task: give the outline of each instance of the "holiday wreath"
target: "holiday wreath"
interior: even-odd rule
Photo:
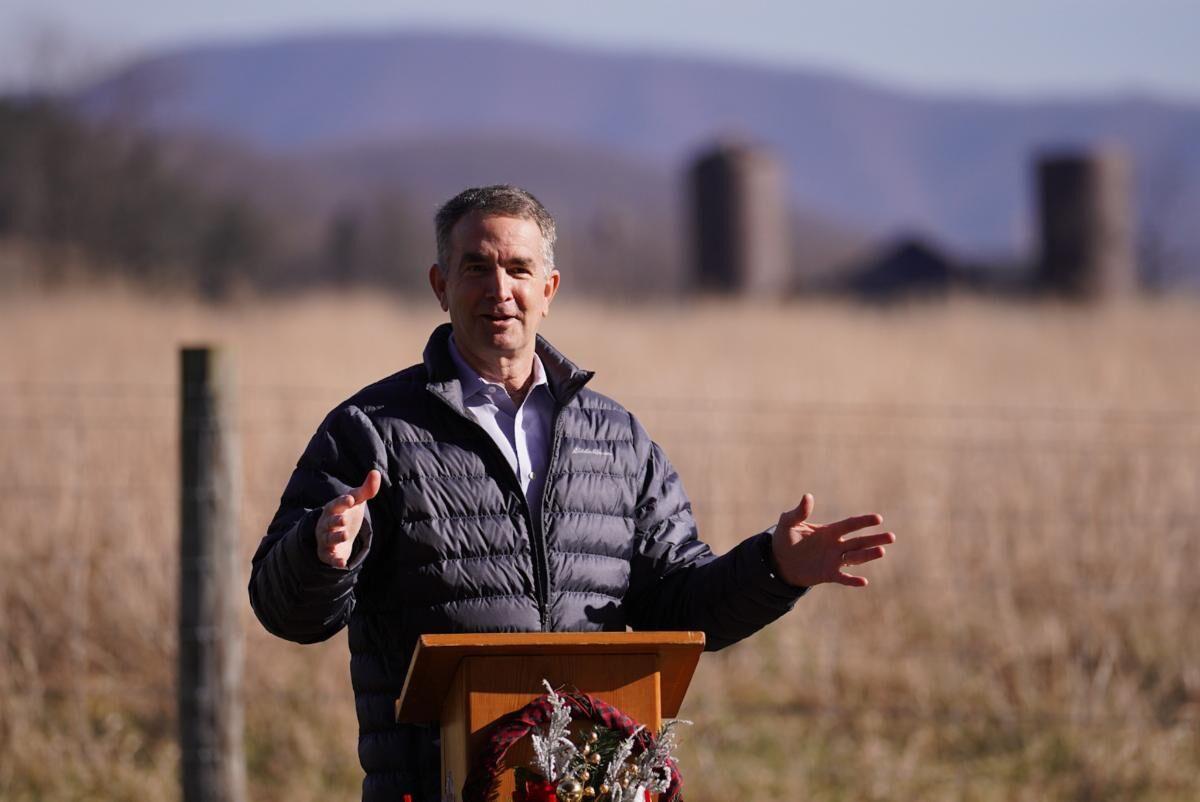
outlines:
[[[659,802],[681,802],[681,779],[672,753],[676,744],[674,729],[680,720],[667,721],[655,735],[616,708],[595,697],[574,689],[557,691],[544,681],[547,693],[500,719],[488,730],[484,744],[464,783],[462,802],[489,802],[496,799],[496,786],[508,748],[528,734],[531,738],[536,761],[532,770],[517,767],[515,802],[648,802],[651,793],[662,794]],[[592,728],[579,736],[581,744],[572,740],[569,726],[573,718],[592,722]]]

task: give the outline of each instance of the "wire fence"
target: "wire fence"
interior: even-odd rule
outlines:
[[[1029,709],[981,710],[978,706],[964,709],[942,708],[936,710],[896,706],[798,703],[774,699],[769,702],[741,702],[727,710],[710,706],[705,708],[717,721],[726,714],[753,720],[785,719],[839,722],[868,715],[884,723],[932,724],[937,726],[956,727],[987,725],[1014,731],[1032,731],[1046,727],[1064,727],[1079,731],[1146,731],[1148,717],[1155,729],[1192,731],[1200,721],[1195,714],[1181,707],[1166,711],[1130,710],[1125,714],[1093,709],[1077,712]],[[177,693],[174,687],[148,687],[127,682],[114,682],[101,688],[88,689],[77,683],[62,684],[52,683],[20,688],[24,706],[35,706],[41,697],[61,704],[65,700],[103,699],[133,709],[155,709],[172,716]],[[256,684],[247,692],[248,700],[267,709],[285,712],[303,707],[327,704],[353,710],[354,696],[347,677],[340,691],[312,684],[301,691],[268,687]],[[336,678],[326,676],[325,686],[337,685]],[[681,712],[681,718],[690,715],[686,706]]]
[[[753,456],[796,450],[881,460],[920,457],[951,466],[982,457],[1003,459],[1053,475],[1080,470],[1081,462],[1094,471],[1108,463],[1139,460],[1164,474],[1200,473],[1200,410],[1183,407],[1138,407],[1106,405],[979,404],[645,396],[626,398],[655,438],[664,444],[690,485],[715,487],[730,470],[753,470]],[[167,383],[63,380],[0,380],[0,484],[0,498],[10,502],[21,499],[44,501],[68,494],[148,492],[167,497],[176,492],[173,455],[178,435],[178,388]],[[279,485],[327,410],[347,393],[336,385],[246,383],[240,385],[234,432],[256,459],[250,483],[271,483],[260,462],[265,448]],[[1024,510],[978,498],[927,500],[903,497],[890,499],[889,511],[906,516],[952,518],[963,521],[1036,519],[1047,526],[1087,523],[1088,514]],[[108,438],[154,449],[163,469],[148,477],[122,476],[123,453],[85,454],[89,442]],[[759,502],[724,492],[696,499],[710,514],[736,516],[755,513]],[[1170,524],[1197,511],[1188,505],[1172,510],[1138,510],[1138,519]],[[71,458],[100,464],[71,473],[69,482],[43,466]]]
[[[952,464],[967,457],[1011,455],[1048,464],[1050,473],[1077,470],[1081,460],[1094,469],[1105,460],[1148,461],[1151,478],[1181,471],[1200,478],[1200,409],[1098,405],[805,400],[636,395],[621,399],[643,419],[652,435],[684,452],[701,474],[732,470],[718,463],[732,453],[804,447],[898,457],[921,452]],[[80,493],[147,493],[166,498],[178,492],[173,463],[157,475],[133,482],[111,470],[91,470],[67,483],[32,474],[22,466],[38,459],[47,436],[66,437],[78,445],[91,437],[114,435],[134,445],[172,448],[178,433],[178,387],[165,383],[56,380],[0,380],[0,497],[7,505],[23,498],[42,504]],[[269,437],[297,456],[326,410],[347,394],[344,388],[331,385],[247,384],[239,386],[237,432],[247,438]],[[929,501],[909,497],[891,505],[888,513],[907,518],[947,518],[966,525],[998,520],[1017,526],[1094,527],[1097,512],[1015,508],[1010,504],[972,497]],[[19,692],[36,697],[98,694],[139,704],[154,702],[166,711],[174,702],[174,690],[168,686],[134,687],[113,676],[110,683],[23,686]],[[1165,509],[1127,508],[1103,513],[1112,526],[1196,530],[1200,493]],[[1091,710],[1079,713],[1034,710],[1012,725],[1024,727],[1053,723],[1082,729],[1143,730],[1143,712],[1131,710],[1127,716]],[[783,704],[750,704],[745,715],[807,719],[857,715],[862,709],[835,705]],[[936,710],[897,707],[871,711],[886,720],[916,719],[949,725],[980,720],[979,709]],[[255,688],[256,701],[274,704],[350,703],[351,691],[310,689],[299,699],[293,689]],[[1154,591],[1153,578],[1143,587],[1127,585],[1117,589],[1085,584],[1077,588],[1081,597],[1135,603]],[[722,495],[704,502],[711,514],[740,517],[760,511],[761,502]],[[1166,728],[1191,726],[1174,711],[1157,723]],[[102,460],[118,464],[124,455],[109,453]],[[269,485],[269,478],[259,474],[254,481]],[[286,472],[276,478],[281,489]]]
[[[1026,403],[976,403],[966,402],[766,399],[757,397],[697,395],[687,393],[672,396],[639,394],[624,395],[621,401],[631,408],[648,407],[663,411],[743,411],[749,403],[759,412],[791,413],[799,410],[828,414],[951,419],[955,418],[1024,421],[1034,418],[1054,420],[1085,418],[1109,418],[1139,422],[1170,422],[1200,423],[1200,410],[1189,406],[1134,406],[1106,403],[1084,404],[1053,404],[1037,401]],[[178,401],[179,387],[173,383],[110,380],[36,379],[0,379],[0,403],[17,400],[153,400]],[[340,384],[265,384],[243,381],[239,386],[239,398],[255,400],[330,402],[348,396],[353,389]]]

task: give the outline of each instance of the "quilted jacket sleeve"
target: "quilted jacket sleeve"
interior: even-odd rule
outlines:
[[[357,487],[372,468],[382,471],[386,488],[388,477],[385,447],[373,423],[355,406],[341,406],[326,417],[301,456],[285,488],[278,509],[253,558],[249,592],[252,608],[268,632],[303,644],[328,639],[345,625],[354,607],[354,588],[381,516],[386,514],[377,497],[370,501],[347,568],[336,568],[323,563],[316,554],[315,526],[325,503]]]
[[[776,577],[768,563],[771,529],[750,537],[719,558],[698,537],[691,506],[677,474],[658,445],[650,441],[636,514],[638,537],[628,600],[631,625],[640,630],[696,630],[706,632],[706,650],[717,650],[745,638],[789,611],[808,588],[797,588]],[[643,430],[635,423],[636,436],[649,441]]]

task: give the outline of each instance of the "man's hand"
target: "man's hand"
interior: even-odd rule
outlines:
[[[882,517],[876,514],[862,515],[823,525],[807,523],[814,506],[813,495],[805,494],[797,507],[781,515],[772,540],[772,548],[779,574],[788,583],[798,586],[811,586],[828,582],[834,582],[853,587],[865,587],[868,583],[867,578],[845,573],[843,567],[861,564],[884,557],[885,545],[895,542],[895,535],[890,532],[862,536],[843,540],[844,535],[882,524]]]
[[[316,535],[317,553],[320,560],[334,567],[345,568],[353,550],[353,543],[361,528],[367,501],[375,497],[381,487],[381,473],[377,470],[370,470],[360,487],[356,488],[349,494],[339,496],[326,504],[316,525]]]

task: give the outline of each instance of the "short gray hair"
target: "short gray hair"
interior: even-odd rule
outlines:
[[[444,272],[448,269],[451,233],[455,225],[463,218],[472,212],[530,220],[537,224],[542,237],[542,254],[547,273],[554,268],[554,247],[556,239],[556,225],[553,217],[536,197],[525,189],[510,184],[499,184],[466,189],[442,205],[436,213],[435,222],[438,266]]]

